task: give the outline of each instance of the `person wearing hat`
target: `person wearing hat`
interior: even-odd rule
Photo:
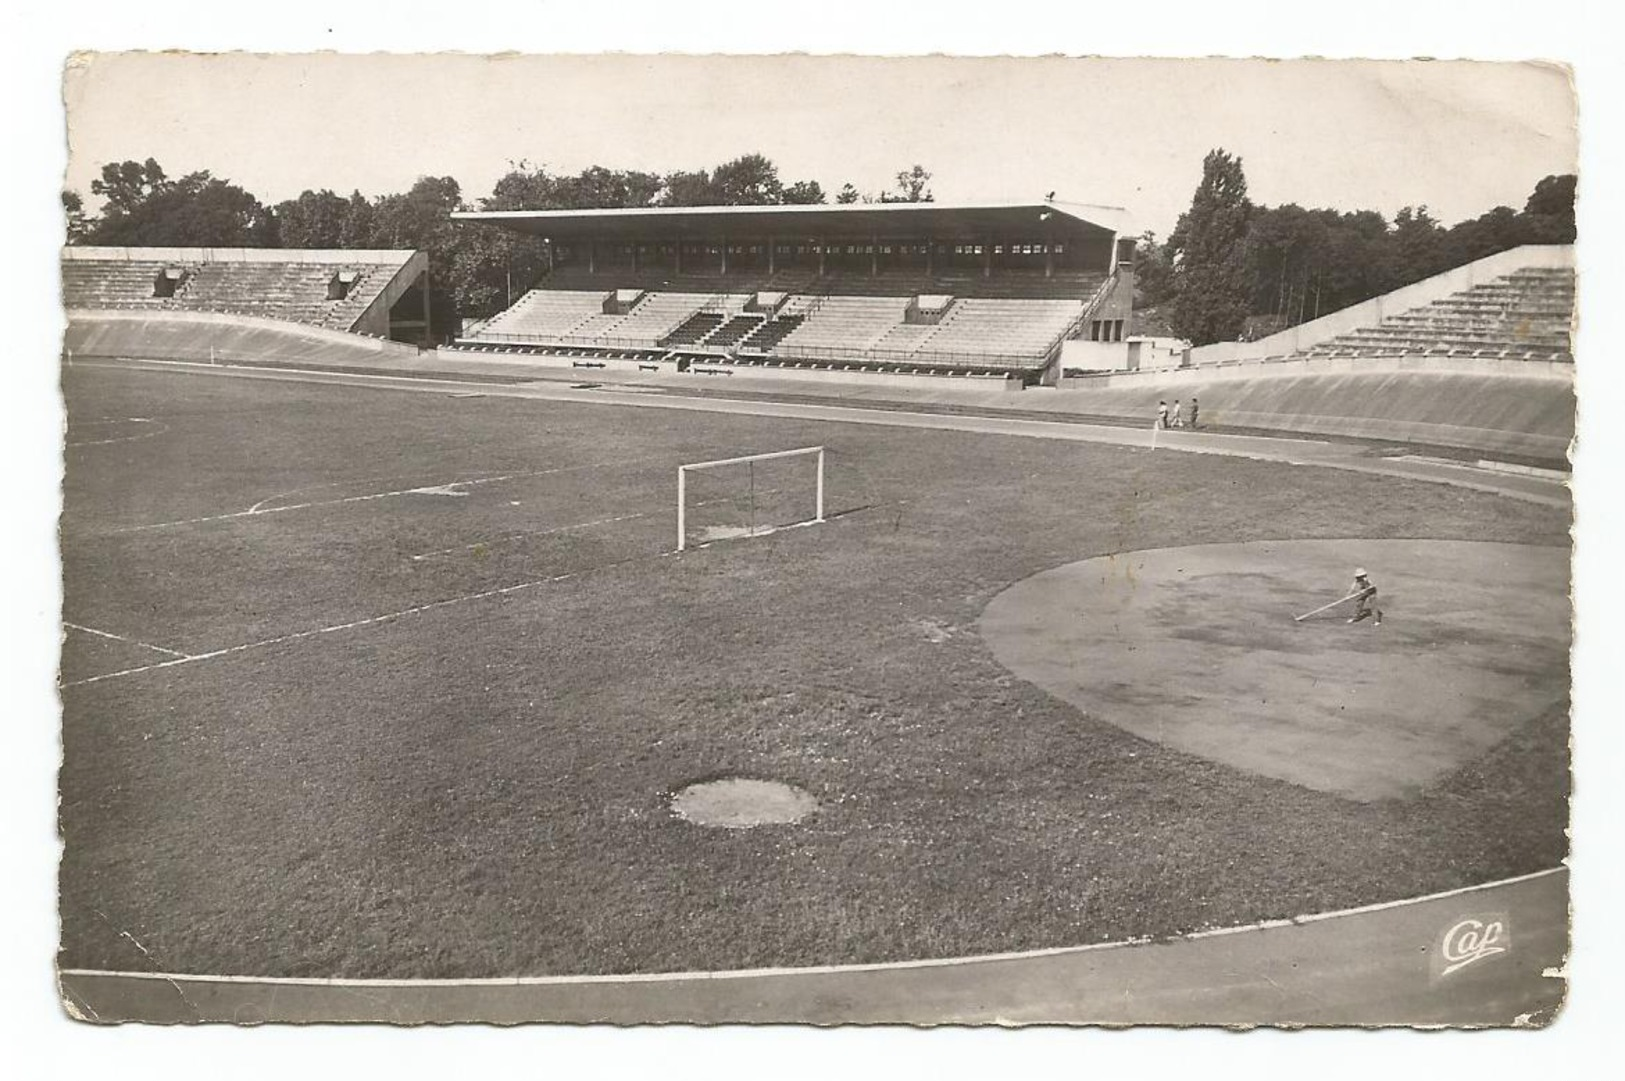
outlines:
[[[1364,620],[1368,616],[1374,615],[1374,625],[1380,626],[1382,622],[1382,611],[1375,606],[1376,588],[1371,582],[1365,568],[1355,568],[1353,583],[1349,592],[1355,596],[1356,612],[1347,622],[1351,624]]]

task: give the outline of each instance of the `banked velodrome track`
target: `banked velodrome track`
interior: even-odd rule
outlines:
[[[402,1022],[474,1019],[497,1021],[917,1023],[1280,1024],[1512,1025],[1549,1023],[1563,999],[1562,967],[1568,944],[1567,871],[1556,867],[1522,878],[1365,908],[1201,933],[1164,942],[1127,942],[1003,955],[864,966],[656,975],[466,980],[277,980],[221,975],[62,971],[61,988],[66,1009],[87,1020],[229,1021],[373,1020]],[[331,383],[438,394],[461,391],[605,406],[682,409],[941,429],[1136,446],[1190,453],[1213,453],[1351,470],[1466,487],[1556,507],[1570,506],[1562,477],[1540,471],[1512,473],[1432,459],[1369,457],[1349,444],[1190,432],[1164,432],[1010,417],[948,415],[844,406],[642,393],[553,382],[497,382],[451,369],[407,375],[80,356],[70,363],[196,373],[207,377]]]

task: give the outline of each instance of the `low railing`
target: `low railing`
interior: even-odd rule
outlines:
[[[997,351],[962,350],[948,351],[940,350],[918,351],[851,347],[807,346],[780,352],[756,352],[752,350],[739,350],[740,355],[757,356],[779,360],[845,361],[856,363],[882,363],[902,365],[951,364],[964,366],[1036,368],[1042,364],[1044,358],[1038,353],[1019,354]]]
[[[486,332],[475,336],[464,335],[465,339],[473,343],[484,343],[526,345],[545,347],[562,346],[578,346],[631,349],[657,350],[661,348],[653,338],[629,338],[586,335],[541,335]]]

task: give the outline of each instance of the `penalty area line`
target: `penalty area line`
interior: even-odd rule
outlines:
[[[64,620],[62,626],[92,635],[123,642],[182,659],[191,659],[192,655],[129,637],[74,623]]]
[[[108,534],[120,534],[264,516],[300,510],[360,503],[410,495],[445,494],[445,490],[499,483],[525,478],[554,475],[566,472],[634,465],[647,464],[650,458],[614,460],[489,476],[402,488],[325,500],[266,507],[265,503],[291,493],[282,493],[268,497],[246,510],[184,519],[125,526],[107,530]]]
[[[374,616],[282,635],[197,654],[176,656],[176,659],[138,666],[58,684],[60,690],[237,654],[253,650],[338,632],[376,625],[463,603],[511,594],[576,577],[581,571],[562,574],[432,602]],[[603,565],[614,566],[626,560]]]

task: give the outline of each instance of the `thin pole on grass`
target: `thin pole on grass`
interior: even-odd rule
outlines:
[[[815,521],[820,522],[824,521],[824,474],[825,452],[823,447],[818,447],[817,457]]]
[[[681,552],[685,549],[686,531],[686,467],[678,466],[678,505],[677,528],[677,551]]]

